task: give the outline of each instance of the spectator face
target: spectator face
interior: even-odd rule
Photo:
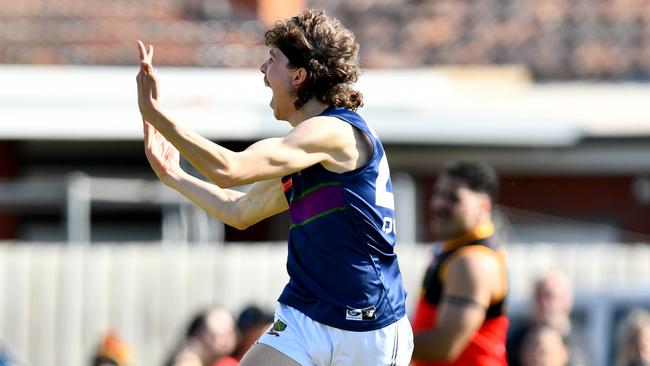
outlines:
[[[436,240],[447,240],[459,237],[475,229],[481,225],[486,218],[489,218],[491,207],[491,201],[487,194],[473,191],[466,186],[463,181],[457,178],[442,175],[437,180],[433,192],[430,207],[432,215],[431,229]]]
[[[644,327],[639,332],[639,339],[638,339],[640,359],[644,361],[645,363],[650,364],[650,327]]]
[[[553,324],[558,317],[566,317],[571,311],[573,305],[572,298],[572,291],[566,277],[560,273],[551,272],[536,285],[534,303],[534,313],[536,320],[550,323],[556,326],[560,324]]]
[[[626,346],[625,352],[627,361],[626,365],[650,365],[650,326],[637,329],[630,339],[629,343]]]
[[[237,341],[234,319],[230,313],[224,309],[217,309],[210,311],[206,319],[206,328],[201,337],[201,342],[216,356],[223,356],[228,355],[233,352]]]
[[[534,329],[530,333],[525,336],[523,346],[520,355],[521,361],[523,366],[563,366],[567,364],[568,360],[568,352],[561,335],[559,331],[549,326],[545,326],[540,328]]]

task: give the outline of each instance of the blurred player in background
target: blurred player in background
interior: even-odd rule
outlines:
[[[425,275],[421,297],[418,303],[413,324],[415,336],[414,360],[417,366],[450,365],[506,365],[505,341],[509,322],[505,314],[505,302],[507,290],[507,271],[502,252],[494,238],[494,227],[491,216],[498,185],[496,174],[492,168],[480,162],[459,161],[448,164],[441,170],[434,187],[430,206],[432,217],[432,229],[436,239],[446,241],[435,247],[434,257]]]
[[[362,104],[362,95],[350,86],[359,78],[358,47],[351,32],[321,11],[306,10],[297,16],[275,24],[265,35],[265,44],[270,47],[269,58],[261,66],[264,83],[273,90],[270,106],[276,119],[289,122],[293,128],[286,136],[261,140],[237,154],[192,132],[163,112],[158,101],[159,85],[152,65],[153,47],[140,44],[141,69],[138,78],[138,102],[144,125],[146,155],[153,169],[162,182],[175,189],[216,218],[236,228],[243,229],[267,217],[289,210],[290,221],[287,268],[290,279],[279,299],[274,325],[243,357],[241,365],[408,365],[412,349],[411,327],[405,315],[405,293],[394,248],[395,240],[394,204],[388,164],[383,147],[377,136],[356,111]],[[205,182],[186,173],[179,165],[179,152],[212,182]],[[227,188],[255,183],[246,193]]]

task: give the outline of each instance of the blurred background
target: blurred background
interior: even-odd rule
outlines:
[[[189,316],[201,308],[221,303],[235,314],[247,304],[256,303],[271,309],[286,280],[285,263],[288,218],[282,214],[242,232],[222,225],[158,182],[145,160],[136,95],[137,39],[153,45],[162,85],[161,101],[170,114],[206,137],[237,151],[262,138],[284,134],[289,126],[274,120],[268,105],[270,94],[258,69],[269,53],[262,36],[272,22],[294,15],[305,7],[320,8],[341,20],[358,37],[363,74],[357,86],[365,95],[361,113],[378,132],[387,150],[395,190],[400,259],[412,312],[430,251],[428,202],[438,167],[452,159],[479,159],[494,165],[501,177],[496,224],[508,254],[511,280],[510,305],[513,323],[527,315],[536,279],[555,269],[569,277],[574,301],[572,316],[592,365],[613,365],[617,324],[632,308],[650,308],[650,133],[650,0],[65,0],[1,0],[0,7],[0,196],[0,353],[22,365],[88,365],[97,344],[108,331],[116,331],[133,348],[136,365],[160,364],[182,332]]]

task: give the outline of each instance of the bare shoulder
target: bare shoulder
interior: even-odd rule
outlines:
[[[456,256],[450,260],[446,273],[445,288],[445,293],[468,297],[473,299],[483,306],[487,306],[504,292],[504,283],[502,279],[503,272],[500,266],[497,256],[487,250],[482,250],[477,247],[464,247]]]
[[[287,137],[289,139],[293,139],[300,140],[301,143],[306,144],[335,147],[340,146],[344,146],[355,143],[355,128],[350,124],[335,117],[327,116],[316,116],[302,122],[291,131]]]
[[[457,255],[453,258],[449,265],[449,275],[458,277],[477,282],[490,281],[500,274],[501,268],[501,263],[496,253],[487,248],[476,246],[469,246],[460,250]]]

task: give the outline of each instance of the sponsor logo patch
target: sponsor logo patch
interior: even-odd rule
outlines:
[[[370,320],[376,320],[376,309],[374,305],[363,309],[346,309],[346,319],[349,320],[359,321]]]
[[[267,333],[267,334],[275,336],[280,336],[279,332],[283,331],[287,328],[287,324],[283,322],[284,321],[278,319]]]

